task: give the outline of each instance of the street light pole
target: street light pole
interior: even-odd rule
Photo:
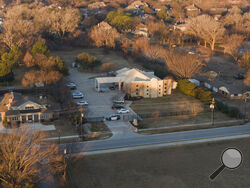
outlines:
[[[83,114],[83,108],[81,106],[81,116],[80,123],[80,127],[81,131],[80,129],[81,135],[81,139],[83,135],[82,134],[82,128]]]
[[[212,112],[212,117],[211,119],[212,123],[212,127],[214,124],[214,112],[215,104],[215,100],[213,97],[211,104],[210,103],[210,108]]]

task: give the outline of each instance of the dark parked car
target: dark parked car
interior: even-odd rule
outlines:
[[[126,100],[134,101],[139,100],[144,98],[141,96],[132,97],[127,95],[124,97],[125,99]]]
[[[234,78],[239,80],[244,79],[244,75],[242,73],[238,73],[240,74],[237,74],[233,76]]]
[[[117,104],[113,104],[112,107],[112,109],[120,109],[125,107],[122,105]]]

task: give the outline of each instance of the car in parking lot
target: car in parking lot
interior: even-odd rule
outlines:
[[[79,91],[74,91],[72,94],[72,98],[75,99],[81,99],[85,96]]]
[[[73,90],[76,89],[76,84],[72,82],[69,82],[69,84],[68,82],[66,86]]]
[[[116,114],[112,114],[114,115],[111,115],[107,117],[106,116],[106,120],[111,121],[119,120],[121,118],[120,115]]]
[[[125,103],[124,99],[117,99],[113,101],[113,103],[118,104],[124,104]]]
[[[80,106],[84,106],[88,105],[88,102],[84,100],[80,100],[82,101],[78,101],[76,104]]]
[[[112,107],[112,109],[119,109],[124,108],[124,106],[119,104],[113,104]]]
[[[120,108],[122,109],[117,110],[117,113],[122,114],[129,113],[129,110],[124,108]]]

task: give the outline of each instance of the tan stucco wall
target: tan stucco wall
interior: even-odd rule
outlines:
[[[145,98],[154,98],[161,97],[165,95],[171,95],[171,93],[174,81],[172,79],[160,80],[154,78],[149,81],[138,81],[125,84],[124,85],[123,90],[127,93],[132,97],[139,96],[141,96]]]

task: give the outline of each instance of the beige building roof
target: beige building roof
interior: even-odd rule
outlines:
[[[158,79],[156,80],[161,80],[161,79],[155,76],[154,73],[155,72],[148,72],[142,71],[138,69],[133,68],[133,69],[124,68],[122,69],[117,71],[117,77],[124,77],[124,81],[122,82],[130,83],[128,82],[139,81],[149,81],[153,78]]]
[[[117,74],[116,77],[102,77],[96,78],[96,80],[99,84],[108,83],[114,83],[123,82],[127,83],[139,81],[149,81],[154,78],[154,79],[158,80],[162,80],[161,79],[155,76],[154,73],[155,72],[148,72],[142,71],[138,69],[133,68],[133,69],[126,68],[122,68],[122,69],[116,71]]]

